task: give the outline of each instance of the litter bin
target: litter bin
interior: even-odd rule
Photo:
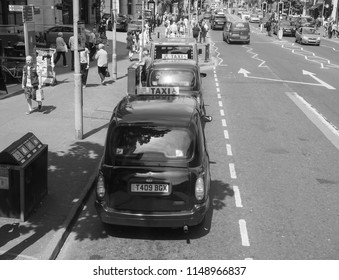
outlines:
[[[34,208],[40,203],[43,198],[47,193],[47,185],[48,145],[43,144],[33,133],[29,132],[18,140],[13,143],[0,153],[0,216],[5,217],[19,219],[25,221]]]

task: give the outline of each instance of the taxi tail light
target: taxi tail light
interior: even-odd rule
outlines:
[[[96,190],[97,198],[99,199],[103,199],[105,195],[105,189],[104,178],[102,174],[100,174],[97,181]]]
[[[199,177],[196,182],[195,187],[195,196],[198,201],[200,201],[204,198],[205,194],[205,190],[204,181],[202,177]]]

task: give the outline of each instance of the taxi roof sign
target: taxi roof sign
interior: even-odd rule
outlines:
[[[9,5],[8,8],[9,6],[9,11],[12,12],[22,12],[23,10],[23,5]]]
[[[137,88],[137,94],[140,95],[179,95],[179,87],[141,87]]]
[[[186,54],[162,54],[162,59],[177,60],[186,60],[188,59],[188,55]]]

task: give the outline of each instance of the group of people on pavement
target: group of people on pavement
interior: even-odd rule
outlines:
[[[193,26],[192,30],[193,38],[197,39],[196,40],[196,42],[202,43],[206,43],[206,37],[209,30],[209,26],[207,22],[208,21],[202,20],[198,22],[192,22],[192,26]]]
[[[81,79],[83,88],[86,88],[90,61],[93,61],[93,56],[97,61],[97,66],[101,84],[105,86],[105,78],[109,77],[108,64],[108,54],[105,48],[105,44],[101,43],[99,32],[96,28],[93,28],[92,32],[90,33],[88,42],[86,42],[84,47],[79,48],[79,56]],[[33,60],[32,56],[27,56],[25,66],[23,67],[22,86],[28,107],[27,116],[33,112],[32,101],[36,101],[38,104],[38,111],[42,111],[42,100],[37,98],[37,91],[42,89],[43,82],[42,81],[41,70],[37,64]],[[63,61],[63,65],[65,68],[69,67],[67,63],[66,53],[70,50],[71,52],[71,70],[74,71],[74,36],[71,36],[67,44],[63,38],[63,33],[59,31],[56,41],[56,55],[53,62],[55,66],[62,56]]]

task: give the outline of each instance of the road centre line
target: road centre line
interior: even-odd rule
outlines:
[[[219,91],[220,93],[220,88],[219,87],[216,89],[218,93]]]
[[[308,118],[326,137],[339,151],[339,131],[337,127],[336,127],[331,123],[320,113],[310,104],[302,97],[300,96],[295,92],[286,92],[285,94],[295,103]]]
[[[230,175],[232,179],[236,179],[237,177],[235,169],[234,163],[230,163],[229,165]]]
[[[216,83],[216,87],[219,87],[219,83],[217,81]]]
[[[222,125],[223,127],[227,127],[227,124],[225,119],[222,119]]]
[[[238,186],[233,186],[233,188],[235,200],[236,207],[241,208],[243,207],[241,197],[240,195],[240,191]]]
[[[220,115],[223,116],[225,116],[224,110],[222,108],[220,111]]]
[[[249,241],[247,229],[246,225],[246,221],[242,219],[240,219],[239,222],[240,231],[242,243],[243,246],[250,246],[250,242]]]
[[[232,156],[233,155],[231,145],[230,144],[226,144],[227,155],[230,156]]]
[[[219,107],[223,107],[223,105],[222,101],[217,102],[219,103]]]
[[[221,98],[221,94],[217,94],[217,98],[220,99]]]

